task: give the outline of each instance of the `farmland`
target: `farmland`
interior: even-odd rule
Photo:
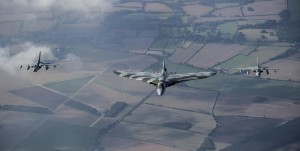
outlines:
[[[211,115],[203,114],[192,112],[181,110],[173,109],[162,107],[157,107],[154,105],[146,105],[136,110],[132,115],[125,119],[126,121],[139,123],[155,125],[163,125],[163,123],[174,122],[186,122],[192,124],[192,126],[189,130],[189,131],[196,132],[204,134],[208,134],[211,130],[215,128],[216,124]]]
[[[238,31],[244,33],[247,40],[250,41],[278,41],[278,37],[275,33],[275,30],[271,29],[266,29],[266,33],[261,33],[262,29],[242,29],[244,30],[240,30]]]
[[[205,14],[214,9],[211,7],[198,4],[194,5],[187,5],[183,6],[183,10],[189,15],[197,17],[201,17],[200,16]]]
[[[231,45],[223,44],[217,44],[212,43],[205,45],[198,53],[191,58],[188,63],[196,67],[204,68],[208,68],[216,65],[233,57],[241,52],[244,46],[235,44]],[[226,52],[226,54],[222,55],[214,55],[222,52]]]
[[[9,91],[9,93],[19,96],[43,105],[53,109],[60,105],[66,98],[66,97],[48,90],[37,86],[33,86],[35,87],[30,87],[26,88],[13,90]],[[32,93],[33,93],[40,94],[38,95],[32,95]],[[43,99],[39,96],[42,95],[43,95]]]
[[[83,127],[67,124],[56,122],[49,122],[51,121],[47,122],[38,129],[33,133],[24,141],[15,148],[12,150],[16,151],[23,150],[44,150],[63,149],[71,151],[77,151],[84,149],[89,145],[90,141],[96,138],[96,129]],[[77,137],[75,136],[79,135],[82,137]],[[38,144],[35,143],[38,142]]]
[[[132,151],[141,151],[139,150],[148,151],[156,150],[165,151],[185,151],[174,147],[168,147],[163,145],[147,142],[138,140],[122,138],[115,137],[111,137],[107,136],[109,137],[105,137],[101,143],[102,146],[107,149],[117,151],[117,150]],[[115,143],[119,144],[120,145],[115,145]]]
[[[221,36],[228,37],[232,38],[235,34],[237,31],[238,27],[236,22],[229,22],[222,24],[218,26],[217,25],[217,29],[224,35]]]
[[[44,84],[44,86],[55,90],[64,94],[65,94],[69,95],[74,93],[79,89],[86,83],[93,78],[91,77],[85,77],[78,79],[66,80],[61,82],[57,82]]]
[[[223,116],[241,116],[252,117],[269,118],[286,120],[290,120],[296,118],[300,113],[298,111],[300,107],[294,100],[280,99],[271,97],[261,96],[249,95],[245,94],[242,96],[237,93],[222,93],[218,99],[218,102],[216,106],[215,111],[216,115]],[[262,102],[254,101],[258,98],[266,99]]]
[[[238,67],[253,66],[257,64],[256,59],[258,56],[259,58],[259,62],[262,63],[267,62],[272,58],[279,55],[280,54],[284,53],[288,48],[289,47],[284,47],[266,46],[261,46],[256,48],[250,53],[246,54],[246,57],[244,54],[235,56],[235,57],[221,64],[219,67],[224,68],[230,70],[231,73],[236,72]],[[248,50],[251,50],[253,47],[252,48]]]
[[[242,94],[246,93],[247,94],[253,94],[274,97],[283,98],[295,100],[298,100],[299,95],[297,94],[300,94],[298,88],[299,84],[295,82],[284,81],[280,81],[261,79],[252,78],[240,76],[232,76],[220,74],[213,77],[208,78],[204,80],[193,81],[191,82],[186,82],[187,85],[195,88],[199,88],[211,90],[220,90],[230,92],[237,92]]]
[[[184,149],[193,150],[197,148],[201,142],[204,137],[204,135],[185,131],[168,128],[149,125],[131,123],[127,122],[122,122],[122,123],[118,125],[119,126],[115,128],[110,133],[109,131],[108,136],[125,138],[142,140],[153,143],[169,146],[173,146],[180,149]]]
[[[220,9],[213,12],[214,15],[216,16],[220,16],[233,17],[242,16],[242,15],[241,11],[240,6],[235,6],[237,7],[229,7]]]
[[[264,15],[270,15],[277,14],[283,10],[287,8],[286,5],[285,0],[275,0],[271,1],[262,1],[256,2],[249,4],[246,5],[242,7],[242,10],[246,17],[247,16]],[[253,8],[255,10],[253,11],[249,11],[249,7]]]
[[[217,92],[204,90],[198,91],[189,88],[171,87],[166,91],[168,92],[164,95],[164,99],[162,100],[159,99],[159,96],[154,96],[149,99],[148,103],[151,104],[162,106],[170,108],[179,109],[197,112],[208,114],[210,114],[212,110],[214,102],[216,98]]]
[[[128,151],[152,150],[175,151],[198,150],[196,151],[241,150],[297,150],[299,146],[299,119],[300,115],[299,66],[300,57],[299,50],[299,38],[297,32],[299,13],[297,0],[190,0],[183,1],[175,0],[156,1],[152,0],[130,0],[110,1],[101,2],[87,1],[75,3],[55,1],[41,4],[30,0],[26,5],[17,1],[8,1],[0,5],[0,144],[0,151],[23,151],[28,150],[71,151],[75,150],[98,151],[106,150],[117,151],[121,150]],[[124,70],[154,72],[162,72],[162,62],[164,58],[168,75],[193,72],[213,71],[218,73],[212,77],[168,85],[162,97],[156,93],[157,86],[140,81],[119,77],[112,70]],[[26,70],[27,63],[23,63],[30,55],[36,62],[39,49],[20,48],[23,42],[49,49],[53,54],[53,60],[44,60],[43,52],[41,62],[52,62],[59,65],[49,70],[42,69],[37,72]],[[256,57],[263,66],[279,69],[277,73],[271,72],[267,75],[264,71],[258,79],[252,71],[249,75],[238,72],[237,67],[257,66]],[[291,14],[290,18],[283,12],[287,8]],[[26,65],[20,70],[20,64]]]
[[[221,126],[216,129],[212,136],[213,140],[220,142],[232,144],[238,142],[239,142],[252,135],[258,134],[266,130],[270,127],[272,127],[282,122],[281,120],[271,119],[249,118],[251,117],[237,117],[223,116],[221,116],[216,118],[219,122]],[[232,134],[231,135],[231,136],[229,137],[228,133]],[[237,126],[232,126],[234,125],[239,125]],[[234,136],[235,137],[231,137],[232,136]]]
[[[193,57],[193,55],[197,53],[203,45],[204,44],[193,44],[187,48],[177,48],[176,50],[169,59],[172,61],[180,63],[184,63],[189,60],[189,59]]]
[[[160,3],[146,3],[145,7],[145,11],[148,12],[157,12],[168,13],[173,12],[171,8],[170,8],[164,4]]]

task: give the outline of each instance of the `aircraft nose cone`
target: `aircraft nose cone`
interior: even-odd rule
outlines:
[[[162,94],[162,89],[157,89],[157,93],[160,97]]]

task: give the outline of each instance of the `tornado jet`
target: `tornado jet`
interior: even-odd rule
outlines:
[[[269,72],[269,71],[273,70],[275,74],[277,71],[278,70],[280,69],[273,69],[266,67],[261,66],[259,62],[259,58],[257,56],[257,65],[252,67],[238,68],[236,69],[240,70],[240,72],[246,71],[247,74],[250,74],[250,72],[254,72],[258,78],[259,77],[261,76],[261,72],[262,73],[265,71],[268,76]]]
[[[216,72],[203,72],[191,73],[173,74],[169,74],[165,65],[165,60],[163,60],[163,63],[161,72],[157,73],[158,72],[141,72],[125,71],[113,70],[113,72],[117,75],[121,77],[132,79],[148,83],[155,86],[158,95],[161,96],[165,93],[167,87],[173,86],[174,85],[178,83],[193,80],[202,79],[210,77],[216,74]]]
[[[39,53],[38,62],[37,60],[36,64],[32,65],[28,65],[27,68],[27,70],[33,69],[33,72],[36,72],[43,67],[45,67],[46,71],[47,70],[51,67],[56,68],[56,67],[58,64],[47,63],[45,62],[41,62],[41,50]],[[23,68],[23,64],[22,66],[21,64],[20,69]]]

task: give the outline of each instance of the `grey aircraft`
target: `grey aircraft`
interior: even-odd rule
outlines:
[[[29,64],[27,67],[27,69],[28,71],[31,67],[33,70],[33,72],[36,72],[44,66],[47,71],[50,67],[51,66],[53,66],[53,68],[57,68],[55,67],[59,64],[53,64],[49,63],[41,62],[41,52],[40,50],[38,60],[36,64],[30,66]],[[20,67],[20,70],[23,66],[22,64]]]
[[[163,65],[162,69],[160,73],[152,72],[139,72],[127,71],[123,71],[113,70],[114,73],[121,77],[123,77],[140,81],[156,86],[157,93],[159,96],[163,95],[167,87],[174,85],[181,82],[200,79],[207,78],[216,74],[216,72],[201,72],[193,73],[173,74],[169,74],[165,65],[165,60],[163,60]]]
[[[266,73],[267,74],[269,74],[269,71],[272,70],[273,70],[275,74],[279,69],[269,69],[271,68],[261,66],[259,62],[259,58],[257,56],[257,65],[253,67],[237,68],[239,70],[241,71],[239,72],[246,71],[247,75],[248,73],[249,75],[252,70],[256,75],[258,77],[260,77],[264,70]]]

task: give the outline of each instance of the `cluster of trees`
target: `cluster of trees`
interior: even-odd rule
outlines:
[[[280,18],[281,16],[281,20],[278,24],[276,29],[279,37],[279,40],[283,41],[298,42],[300,41],[300,28],[299,30],[300,24],[300,20],[290,20],[291,14],[292,13],[288,10],[283,10],[283,11],[279,13]]]
[[[246,29],[260,29],[271,28],[275,28],[277,24],[278,23],[274,20],[268,20],[264,23],[260,24],[254,24],[256,25],[251,24],[239,25],[238,28],[239,30]]]
[[[161,126],[172,128],[176,129],[185,130],[189,130],[192,126],[192,124],[186,121],[184,122],[171,122],[163,123]]]
[[[116,103],[112,105],[110,109],[106,111],[105,116],[108,117],[114,117],[120,113],[124,108],[128,106],[128,104],[124,102],[116,102]]]

